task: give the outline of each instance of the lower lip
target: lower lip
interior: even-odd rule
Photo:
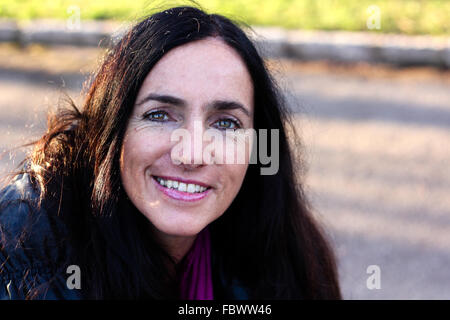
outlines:
[[[173,189],[167,188],[161,185],[153,178],[153,182],[155,183],[156,187],[166,195],[171,198],[177,200],[192,202],[198,201],[204,198],[210,193],[211,189],[207,189],[206,191],[199,193],[191,193],[179,191],[175,189]]]

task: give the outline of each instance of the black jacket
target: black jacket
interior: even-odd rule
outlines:
[[[54,214],[49,214],[47,207],[36,208],[33,204],[38,202],[39,192],[33,188],[28,174],[20,174],[7,187],[0,191],[0,299],[25,299],[31,288],[40,288],[39,293],[35,298],[40,299],[84,299],[81,291],[75,288],[70,290],[66,283],[72,273],[67,273],[67,266],[61,262],[60,267],[55,267],[64,255],[70,256],[71,249],[63,239],[66,233],[65,224]],[[215,299],[248,299],[247,291],[237,280],[227,281],[220,266],[219,257],[215,256],[213,249],[212,257],[213,287]]]

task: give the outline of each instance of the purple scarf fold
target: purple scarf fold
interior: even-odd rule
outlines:
[[[213,300],[213,290],[211,268],[210,236],[208,228],[204,228],[198,235],[189,251],[182,261],[180,268],[180,298],[183,300]]]

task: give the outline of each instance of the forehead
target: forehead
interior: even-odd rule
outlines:
[[[139,96],[154,93],[173,94],[189,101],[194,101],[207,99],[232,98],[239,100],[250,107],[253,105],[253,84],[245,64],[236,51],[221,40],[213,38],[192,42],[174,49],[167,53],[154,67],[146,77],[140,90]]]

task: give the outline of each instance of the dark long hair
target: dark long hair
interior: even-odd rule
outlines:
[[[52,203],[58,203],[59,213],[66,223],[70,236],[67,240],[74,251],[67,258],[68,262],[80,265],[83,272],[83,291],[87,298],[176,298],[176,284],[166,267],[171,260],[149,233],[149,222],[131,203],[121,186],[119,158],[125,131],[138,91],[147,75],[164,54],[181,45],[210,37],[218,37],[235,50],[246,64],[254,84],[254,128],[279,129],[279,171],[273,175],[260,175],[261,164],[250,164],[241,189],[228,210],[211,225],[212,242],[215,255],[220,257],[224,272],[238,279],[248,290],[251,299],[337,299],[341,298],[334,255],[323,234],[313,218],[297,172],[301,169],[296,155],[298,138],[279,89],[254,46],[242,29],[225,17],[190,7],[176,7],[156,13],[137,24],[110,50],[90,86],[83,107],[80,111],[73,105],[50,119],[48,131],[36,144],[33,152],[27,159],[33,180],[40,185],[42,201]]]

